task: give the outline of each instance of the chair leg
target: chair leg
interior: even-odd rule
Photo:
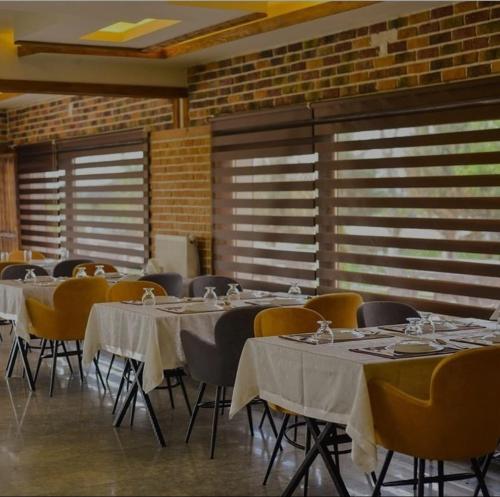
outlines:
[[[70,371],[71,375],[73,375],[73,370],[68,353],[66,346],[64,341],[61,341],[60,344],[62,346],[63,352],[65,356],[68,367]]]
[[[479,487],[483,495],[483,497],[489,497],[489,492],[486,485],[484,478],[483,471],[482,471],[478,461],[475,457],[471,461],[472,468],[477,478]]]
[[[224,416],[225,409],[226,393],[226,387],[222,387],[222,399],[221,412],[221,416]]]
[[[113,354],[112,355],[108,369],[106,376],[106,383],[109,379],[109,378],[112,368],[113,364],[115,360],[116,356],[117,355]]]
[[[438,479],[439,477],[438,484],[438,496],[440,497],[444,497],[444,487],[445,483],[444,478],[444,463],[443,461],[439,461],[437,462],[438,468]]]
[[[311,447],[311,433],[308,427],[307,426],[306,431],[305,453],[306,455],[309,451]],[[309,473],[309,469],[307,469],[304,475],[304,486],[303,493],[304,497],[307,497],[308,493]]]
[[[482,471],[481,471],[483,478],[483,480],[486,475],[490,465],[492,458],[493,460],[494,453],[490,453],[485,459],[483,465]],[[474,492],[473,497],[477,497],[478,496],[481,489],[479,484],[478,484]]]
[[[385,459],[379,476],[376,482],[372,495],[372,497],[380,497],[380,490],[382,486],[386,476],[389,467],[393,456],[393,451],[388,451]]]
[[[185,439],[185,443],[188,443],[190,438],[191,434],[203,397],[206,387],[206,383],[201,382],[199,386],[199,391],[197,399],[190,419]]]
[[[34,378],[34,382],[36,383],[39,372],[41,365],[44,353],[46,348],[47,343],[47,339],[43,339],[41,345],[40,353],[39,356],[35,373]]]
[[[278,431],[277,431],[274,419],[270,410],[267,402],[264,401],[264,410],[261,422],[259,425],[259,428],[263,427],[262,426],[263,420],[265,420],[266,416],[268,417],[271,428],[275,437],[279,436],[278,435]],[[280,448],[282,450],[281,445]]]
[[[52,351],[53,349],[52,366],[51,377],[49,391],[49,397],[52,397],[53,395],[54,384],[56,371],[57,363],[57,353],[59,345],[59,341],[55,340],[54,342],[53,340],[53,344]]]
[[[190,417],[192,414],[192,410],[190,402],[184,382],[182,376],[183,376],[183,372],[182,371],[178,371],[176,375],[177,380],[180,386]]]
[[[286,414],[283,419],[281,427],[276,441],[273,450],[266,472],[263,482],[263,485],[266,485],[275,461],[277,454],[288,425],[290,417],[290,415]]]
[[[340,460],[339,447],[337,438],[338,434],[336,425],[333,428],[333,441],[334,453],[335,463],[340,472]]]
[[[414,457],[413,460],[413,480],[414,478],[413,488],[414,492],[417,488],[418,480],[418,458]]]
[[[82,362],[81,349],[79,341],[75,341],[77,353],[77,359],[78,361],[79,373],[82,386],[84,382],[84,377],[83,373]]]
[[[418,497],[424,497],[424,488],[425,468],[425,463],[426,463],[425,459],[419,459],[418,483],[417,494]]]
[[[251,404],[247,404],[246,407],[247,414],[250,431],[252,437],[254,436],[254,432],[253,421],[252,411]]]
[[[98,358],[94,358],[94,360],[93,360],[96,371],[96,376],[101,383],[103,388],[104,392],[106,392],[106,385],[100,371],[99,362]]]
[[[213,417],[212,431],[210,447],[210,459],[214,458],[215,447],[217,431],[219,411],[220,401],[221,401],[222,387],[218,386],[216,388],[216,393],[214,410]]]
[[[131,368],[129,360],[126,360],[125,363],[124,371],[123,371],[119,387],[116,396],[112,412],[113,416],[115,414],[118,404],[124,385],[127,380],[127,376]]]
[[[166,381],[171,405],[172,409],[175,409],[175,404],[173,394],[173,390],[169,374],[169,372],[165,372],[164,375]]]

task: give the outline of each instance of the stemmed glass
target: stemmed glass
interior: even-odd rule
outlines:
[[[77,278],[83,278],[87,277],[87,273],[85,267],[79,267],[75,276]]]
[[[144,292],[142,298],[142,304],[145,305],[155,305],[156,303],[156,299],[154,293],[154,289],[155,288],[147,287],[143,289]]]
[[[240,299],[240,293],[238,289],[238,284],[236,283],[229,283],[229,288],[226,294],[226,297],[228,301],[236,301]]]
[[[8,253],[3,251],[1,252],[0,253],[0,262],[7,261],[8,259]]]
[[[427,333],[431,334],[433,340],[434,338],[435,340],[436,327],[433,314],[429,312],[420,312],[421,319],[420,324],[423,334]]]
[[[103,265],[96,265],[94,275],[96,277],[100,277],[105,278],[106,274]]]
[[[32,283],[36,282],[37,278],[36,274],[34,269],[26,269],[26,274],[24,278],[24,282],[28,283]]]
[[[408,324],[405,329],[405,335],[414,335],[418,336],[422,334],[421,318],[419,317],[413,317],[411,318],[407,318]]]
[[[215,307],[217,304],[217,295],[215,291],[215,287],[205,287],[205,293],[203,297],[205,303],[210,307]]]
[[[323,320],[318,321],[319,327],[312,337],[317,343],[334,343],[334,333],[330,327],[331,321]]]
[[[297,281],[293,281],[288,291],[288,294],[293,296],[296,295],[301,295],[301,289],[299,286]]]

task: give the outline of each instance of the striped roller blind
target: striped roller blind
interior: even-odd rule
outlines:
[[[72,255],[86,257],[103,262],[108,262],[122,268],[139,269],[149,257],[149,205],[148,172],[148,144],[147,135],[141,131],[132,131],[57,142],[57,164],[64,172],[64,243]]]
[[[20,243],[23,248],[30,248],[51,257],[57,256],[60,246],[61,198],[61,173],[58,169],[54,157],[52,143],[39,143],[41,144],[19,146],[16,151],[17,165],[17,183],[20,229]]]
[[[293,281],[297,281],[305,292],[314,293],[316,285],[316,156],[314,152],[310,109],[304,106],[295,108],[215,120],[212,124],[214,229],[214,266],[216,274],[228,275],[238,280],[244,287],[282,291],[287,290]]]
[[[498,82],[490,81],[472,88],[457,86],[452,89],[435,89],[419,92],[314,105],[316,150],[319,155],[319,271],[320,291],[352,290],[362,292],[367,299],[404,300],[420,308],[460,315],[488,317],[500,298],[500,98]]]

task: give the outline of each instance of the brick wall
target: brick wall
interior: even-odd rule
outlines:
[[[190,116],[193,124],[205,124],[210,116],[318,100],[329,99],[484,77],[500,72],[500,2],[463,2],[440,7],[372,25],[335,34],[191,68],[189,72]]]
[[[143,99],[100,97],[81,97],[73,96],[62,98],[25,108],[9,110],[7,114],[9,140],[15,144],[34,143],[57,138],[67,138],[137,128],[152,130],[166,129],[172,127],[172,106],[170,100],[160,99]],[[0,118],[0,137],[1,135],[1,116]]]
[[[151,134],[151,178],[151,222],[153,238],[155,234],[194,234],[200,248],[203,272],[211,272],[211,170],[210,147],[210,128],[206,126],[155,132]]]

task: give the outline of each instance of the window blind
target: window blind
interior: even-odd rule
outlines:
[[[490,81],[471,89],[458,86],[448,91],[439,88],[417,93],[314,105],[316,149],[319,155],[319,292],[346,290],[360,291],[367,299],[404,300],[422,309],[466,316],[488,317],[500,298],[500,98],[497,83]]]
[[[214,120],[212,125],[214,228],[214,268],[216,273],[233,277],[245,287],[281,291],[286,291],[292,282],[297,281],[305,293],[314,293],[316,285],[316,156],[313,148],[311,112],[306,106],[296,108]]]
[[[71,254],[113,264],[120,268],[139,269],[144,265],[149,255],[149,196],[148,173],[148,142],[146,133],[134,131],[57,142],[57,163],[64,172],[64,221],[63,242]]]
[[[54,159],[53,144],[48,142],[34,145],[25,145],[17,147],[16,153],[17,163],[17,184],[20,230],[20,242],[22,247],[40,251],[51,257],[56,257],[60,248],[61,196],[61,174]]]

